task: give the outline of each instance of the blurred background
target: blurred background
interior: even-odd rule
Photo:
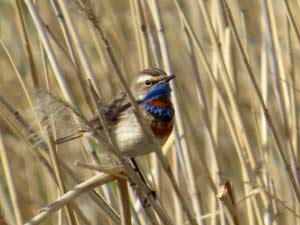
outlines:
[[[110,157],[101,151],[101,146],[92,140],[76,140],[57,147],[52,145],[49,134],[60,137],[81,126],[70,109],[65,104],[70,104],[86,118],[90,118],[95,112],[88,91],[88,78],[105,104],[124,89],[118,74],[119,68],[129,85],[142,69],[155,66],[177,77],[172,84],[176,118],[176,128],[163,149],[176,179],[183,198],[197,224],[260,224],[300,224],[299,115],[299,46],[300,42],[299,23],[300,2],[295,0],[272,0],[254,1],[240,0],[214,1],[194,0],[130,0],[126,1],[110,0],[39,0],[0,0],[0,7],[0,158],[0,224],[24,224],[39,214],[40,210],[83,181],[95,175],[95,171],[73,166],[76,160],[92,164],[94,158],[83,142],[89,142],[90,148],[97,153],[104,165],[111,166]],[[115,214],[115,219],[84,192],[80,197],[70,200],[68,207],[63,207],[48,218],[32,224],[118,224],[126,224],[120,216],[123,206],[118,204],[120,197],[116,181],[95,188],[96,192],[104,198]],[[173,224],[193,224],[177,196],[171,183],[155,154],[137,158],[149,183],[156,191],[164,212]],[[145,210],[137,200],[135,191],[129,185],[131,217],[132,224],[168,224],[153,207]],[[49,146],[54,148],[55,158],[50,155]],[[50,95],[56,96],[67,103],[60,102]],[[155,214],[152,218],[148,210]]]

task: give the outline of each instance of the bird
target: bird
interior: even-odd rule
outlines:
[[[171,98],[171,88],[169,82],[176,77],[173,75],[169,75],[161,69],[159,68],[150,67],[139,72],[138,76],[134,80],[131,86],[131,90],[135,99],[137,100],[139,108],[143,116],[150,127],[155,137],[161,146],[165,143],[172,131],[174,123],[175,112]],[[127,95],[123,92],[111,101],[108,105],[104,107],[104,112],[105,118],[114,136],[118,148],[124,156],[133,157],[147,154],[153,152],[155,148],[148,139],[136,117]],[[95,129],[102,129],[101,123],[98,116],[95,116],[88,121],[94,129],[81,129],[74,133],[56,140],[56,144],[60,144],[84,136],[92,136]]]

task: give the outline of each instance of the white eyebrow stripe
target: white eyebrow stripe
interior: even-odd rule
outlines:
[[[146,79],[153,80],[153,76],[149,75],[140,75],[137,79],[137,81],[135,82],[140,83],[144,83],[144,82]]]
[[[162,80],[165,76],[165,75],[154,76],[145,74],[144,74],[142,75],[141,75],[137,78],[136,83],[138,84],[146,82],[144,81],[148,79],[155,82]]]

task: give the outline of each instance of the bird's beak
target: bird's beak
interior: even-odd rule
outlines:
[[[168,82],[176,77],[174,76],[176,75],[170,75],[166,77],[163,79],[163,82]]]

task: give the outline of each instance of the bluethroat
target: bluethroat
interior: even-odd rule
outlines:
[[[167,75],[163,70],[156,68],[149,68],[140,72],[138,76],[134,81],[131,87],[132,92],[134,96],[139,102],[139,107],[141,112],[161,145],[163,145],[172,131],[174,118],[174,109],[171,100],[171,89],[169,83],[175,76],[173,75]],[[133,112],[127,96],[124,93],[112,100],[110,104],[104,109],[105,116],[114,136],[119,149],[126,156],[132,157],[147,154],[154,150],[136,118]],[[92,135],[90,130],[82,129],[75,133],[59,139],[55,142],[58,144],[84,136],[88,136]],[[101,129],[101,124],[98,117],[90,119],[90,123],[94,129]]]

